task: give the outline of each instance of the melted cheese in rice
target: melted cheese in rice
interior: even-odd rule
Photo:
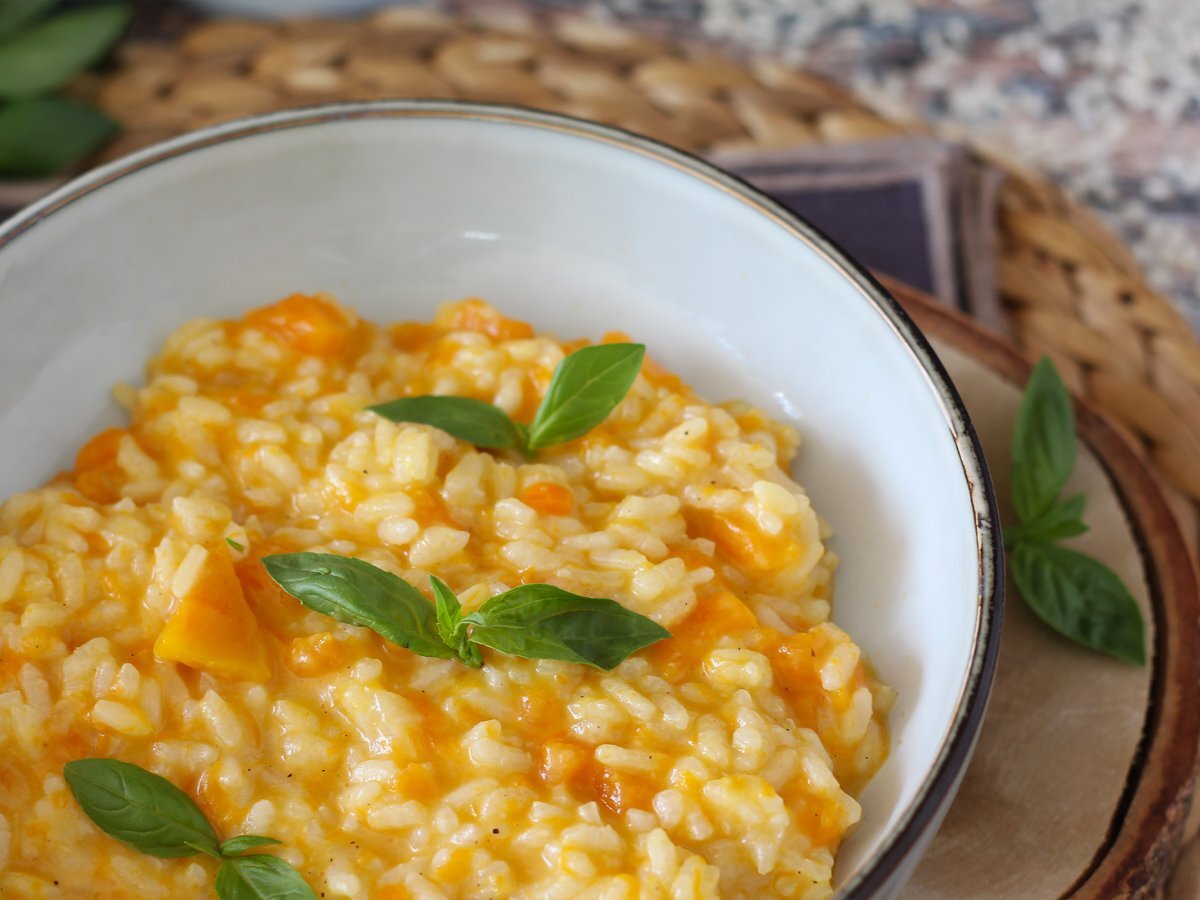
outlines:
[[[792,430],[741,404],[711,405],[651,361],[613,414],[589,435],[526,460],[515,453],[481,451],[432,427],[388,422],[363,408],[396,397],[435,393],[475,396],[529,422],[558,360],[583,342],[562,343],[473,300],[445,306],[432,324],[372,325],[324,296],[295,295],[237,321],[194,320],[171,335],[141,389],[119,389],[131,424],[99,433],[80,450],[75,470],[0,506],[0,896],[199,896],[211,891],[213,864],[201,858],[159,861],[99,833],[74,803],[61,776],[66,761],[109,755],[159,772],[194,796],[221,834],[266,833],[323,897],[438,898],[827,897],[838,844],[861,816],[853,796],[885,759],[888,691],[873,678],[851,638],[829,621],[835,557],[823,544],[829,532],[787,470],[799,441]],[[523,660],[484,649],[483,669],[412,655],[365,629],[338,624],[282,594],[258,563],[267,554],[303,549],[360,557],[427,589],[430,572],[459,592],[467,609],[520,582],[552,582],[577,593],[614,598],[674,633],[607,673],[561,662]]]

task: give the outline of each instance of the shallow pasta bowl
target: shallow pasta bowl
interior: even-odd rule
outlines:
[[[978,445],[961,401],[926,341],[883,289],[817,231],[739,181],[687,155],[648,140],[580,121],[508,108],[437,102],[339,104],[221,125],[142,151],[73,182],[0,228],[0,299],[8,326],[0,336],[0,438],[6,447],[3,497],[49,478],[89,433],[118,419],[108,391],[114,382],[139,378],[141,365],[171,329],[196,316],[230,316],[292,291],[328,290],[377,321],[428,317],[436,301],[480,294],[508,313],[565,336],[626,330],[710,400],[746,398],[798,426],[805,440],[794,472],[836,531],[832,546],[842,558],[833,618],[861,644],[884,681],[897,688],[890,757],[861,798],[864,820],[838,856],[837,880],[846,896],[891,895],[904,883],[939,824],[959,783],[981,722],[995,661],[1001,600],[995,506]]]

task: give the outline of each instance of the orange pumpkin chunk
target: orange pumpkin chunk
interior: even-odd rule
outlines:
[[[418,322],[404,322],[390,326],[389,333],[394,347],[407,352],[414,352],[425,349],[438,335],[438,331],[433,326]]]
[[[333,304],[318,297],[302,294],[293,294],[278,302],[254,311],[247,316],[246,323],[252,327],[265,331],[297,352],[320,357],[335,357],[344,353],[349,344],[352,328],[342,312]]]
[[[573,507],[573,496],[570,490],[562,485],[550,482],[539,482],[528,485],[521,491],[520,500],[540,514],[551,516],[564,516],[569,515]]]
[[[116,427],[103,430],[82,446],[76,457],[74,473],[75,484],[80,493],[90,501],[101,504],[115,503],[120,497],[120,490],[124,475],[117,463],[120,442],[129,431]]]
[[[736,635],[758,627],[757,617],[737,596],[727,589],[721,588],[700,597],[692,612],[673,629],[672,636],[650,647],[646,653],[668,678],[674,678],[695,669],[724,635]]]
[[[504,317],[494,308],[482,300],[472,297],[448,308],[448,315],[439,314],[436,321],[449,330],[470,331],[484,334],[496,341],[503,341],[533,338],[534,330],[529,324]]]
[[[720,553],[741,570],[751,572],[765,572],[778,569],[797,556],[800,546],[785,535],[769,535],[764,532],[748,517],[740,513],[723,514],[701,509],[690,509],[686,514],[692,535],[713,540]]]
[[[236,680],[264,682],[272,675],[266,649],[256,620],[248,605],[231,560],[226,552],[195,546],[180,566],[196,566],[196,578],[177,602],[154,646],[155,655],[160,659],[177,662],[218,676]]]
[[[235,564],[234,570],[250,609],[262,628],[280,637],[286,637],[298,618],[304,611],[297,601],[285,592],[270,576],[261,562],[262,557],[278,552],[284,552],[284,548],[274,546],[268,543],[254,545],[249,555]]]
[[[576,787],[581,778],[586,781],[591,777],[586,774],[592,757],[587,749],[574,742],[565,739],[546,741],[541,748],[537,774],[545,785],[567,784]]]
[[[640,775],[616,770],[606,766],[600,766],[595,778],[594,788],[597,801],[615,815],[620,815],[630,809],[651,810],[653,797],[657,792],[655,785],[646,778]]]
[[[341,667],[347,660],[347,652],[339,640],[330,632],[321,632],[316,634],[295,638],[288,646],[285,658],[286,665],[296,675],[302,677],[315,677],[327,674]]]
[[[810,631],[795,634],[780,641],[771,654],[774,673],[777,682],[788,697],[789,703],[798,722],[806,727],[815,727],[825,697],[820,678],[818,654],[821,649],[819,637]]]

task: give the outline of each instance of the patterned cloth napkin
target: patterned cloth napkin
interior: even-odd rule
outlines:
[[[1003,176],[999,170],[982,162],[962,146],[932,138],[908,137],[852,144],[810,145],[772,151],[740,151],[712,155],[712,161],[734,172],[809,220],[865,266],[894,277],[970,314],[987,326],[1004,334],[1008,329],[996,295],[994,232],[996,193]]]

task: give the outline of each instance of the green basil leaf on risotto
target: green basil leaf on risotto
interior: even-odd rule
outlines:
[[[434,606],[417,589],[393,574],[361,560],[329,554],[307,552],[266,556],[261,561],[269,575],[283,590],[309,608],[347,624],[370,628],[388,640],[419,655],[449,659],[457,658],[458,653],[439,636]]]
[[[1065,501],[1057,503],[1044,513],[1031,522],[1009,526],[1004,529],[1004,539],[1006,547],[1011,548],[1020,542],[1047,542],[1078,536],[1087,532],[1089,528],[1081,519],[1086,503],[1086,495],[1078,494]]]
[[[218,871],[215,886],[219,900],[315,900],[316,894],[299,873],[286,861],[273,855],[262,854],[225,859]]]
[[[219,849],[222,856],[233,856],[258,847],[274,845],[281,845],[280,841],[269,837],[258,835],[239,835],[221,843]]]
[[[442,581],[435,576],[429,576],[434,595],[436,607],[436,616],[438,632],[443,641],[452,647],[457,641],[456,633],[462,620],[461,604],[456,596]]]
[[[86,815],[105,833],[146,854],[162,858],[180,858],[202,853],[219,858],[217,838],[210,824],[192,799],[168,780],[130,763],[104,758],[89,758],[66,763],[64,776],[69,788]]]
[[[482,666],[482,657],[478,648],[469,642],[459,600],[444,582],[434,576],[429,576],[435,599],[438,631],[443,641],[456,650],[461,661],[475,668]]]
[[[427,395],[400,399],[370,407],[369,410],[394,422],[409,422],[430,425],[446,432],[452,436],[480,447],[499,449],[524,446],[524,439],[519,428],[506,413],[494,405],[468,397]]]
[[[584,664],[607,670],[613,668],[633,653],[670,636],[669,632],[650,619],[630,610],[613,600],[580,596],[548,584],[527,584],[488,599],[477,611],[464,617],[464,621],[473,626],[469,640],[504,653],[530,659],[552,659]]]
[[[1051,508],[1072,471],[1076,452],[1075,421],[1071,398],[1053,363],[1044,356],[1035,367],[1027,384],[1017,416],[1013,440],[1012,496],[1017,515],[1022,523],[1032,522]]]
[[[572,440],[585,434],[605,419],[627,394],[640,371],[645,352],[644,344],[614,343],[584,347],[566,356],[555,369],[549,387],[529,428],[528,449],[534,450]]]
[[[1073,641],[1139,665],[1145,662],[1145,640],[1142,614],[1136,602],[1118,576],[1100,562],[1074,550],[1047,543],[1021,542],[1011,552],[1011,568],[1017,589],[1030,607],[1043,621]]]

